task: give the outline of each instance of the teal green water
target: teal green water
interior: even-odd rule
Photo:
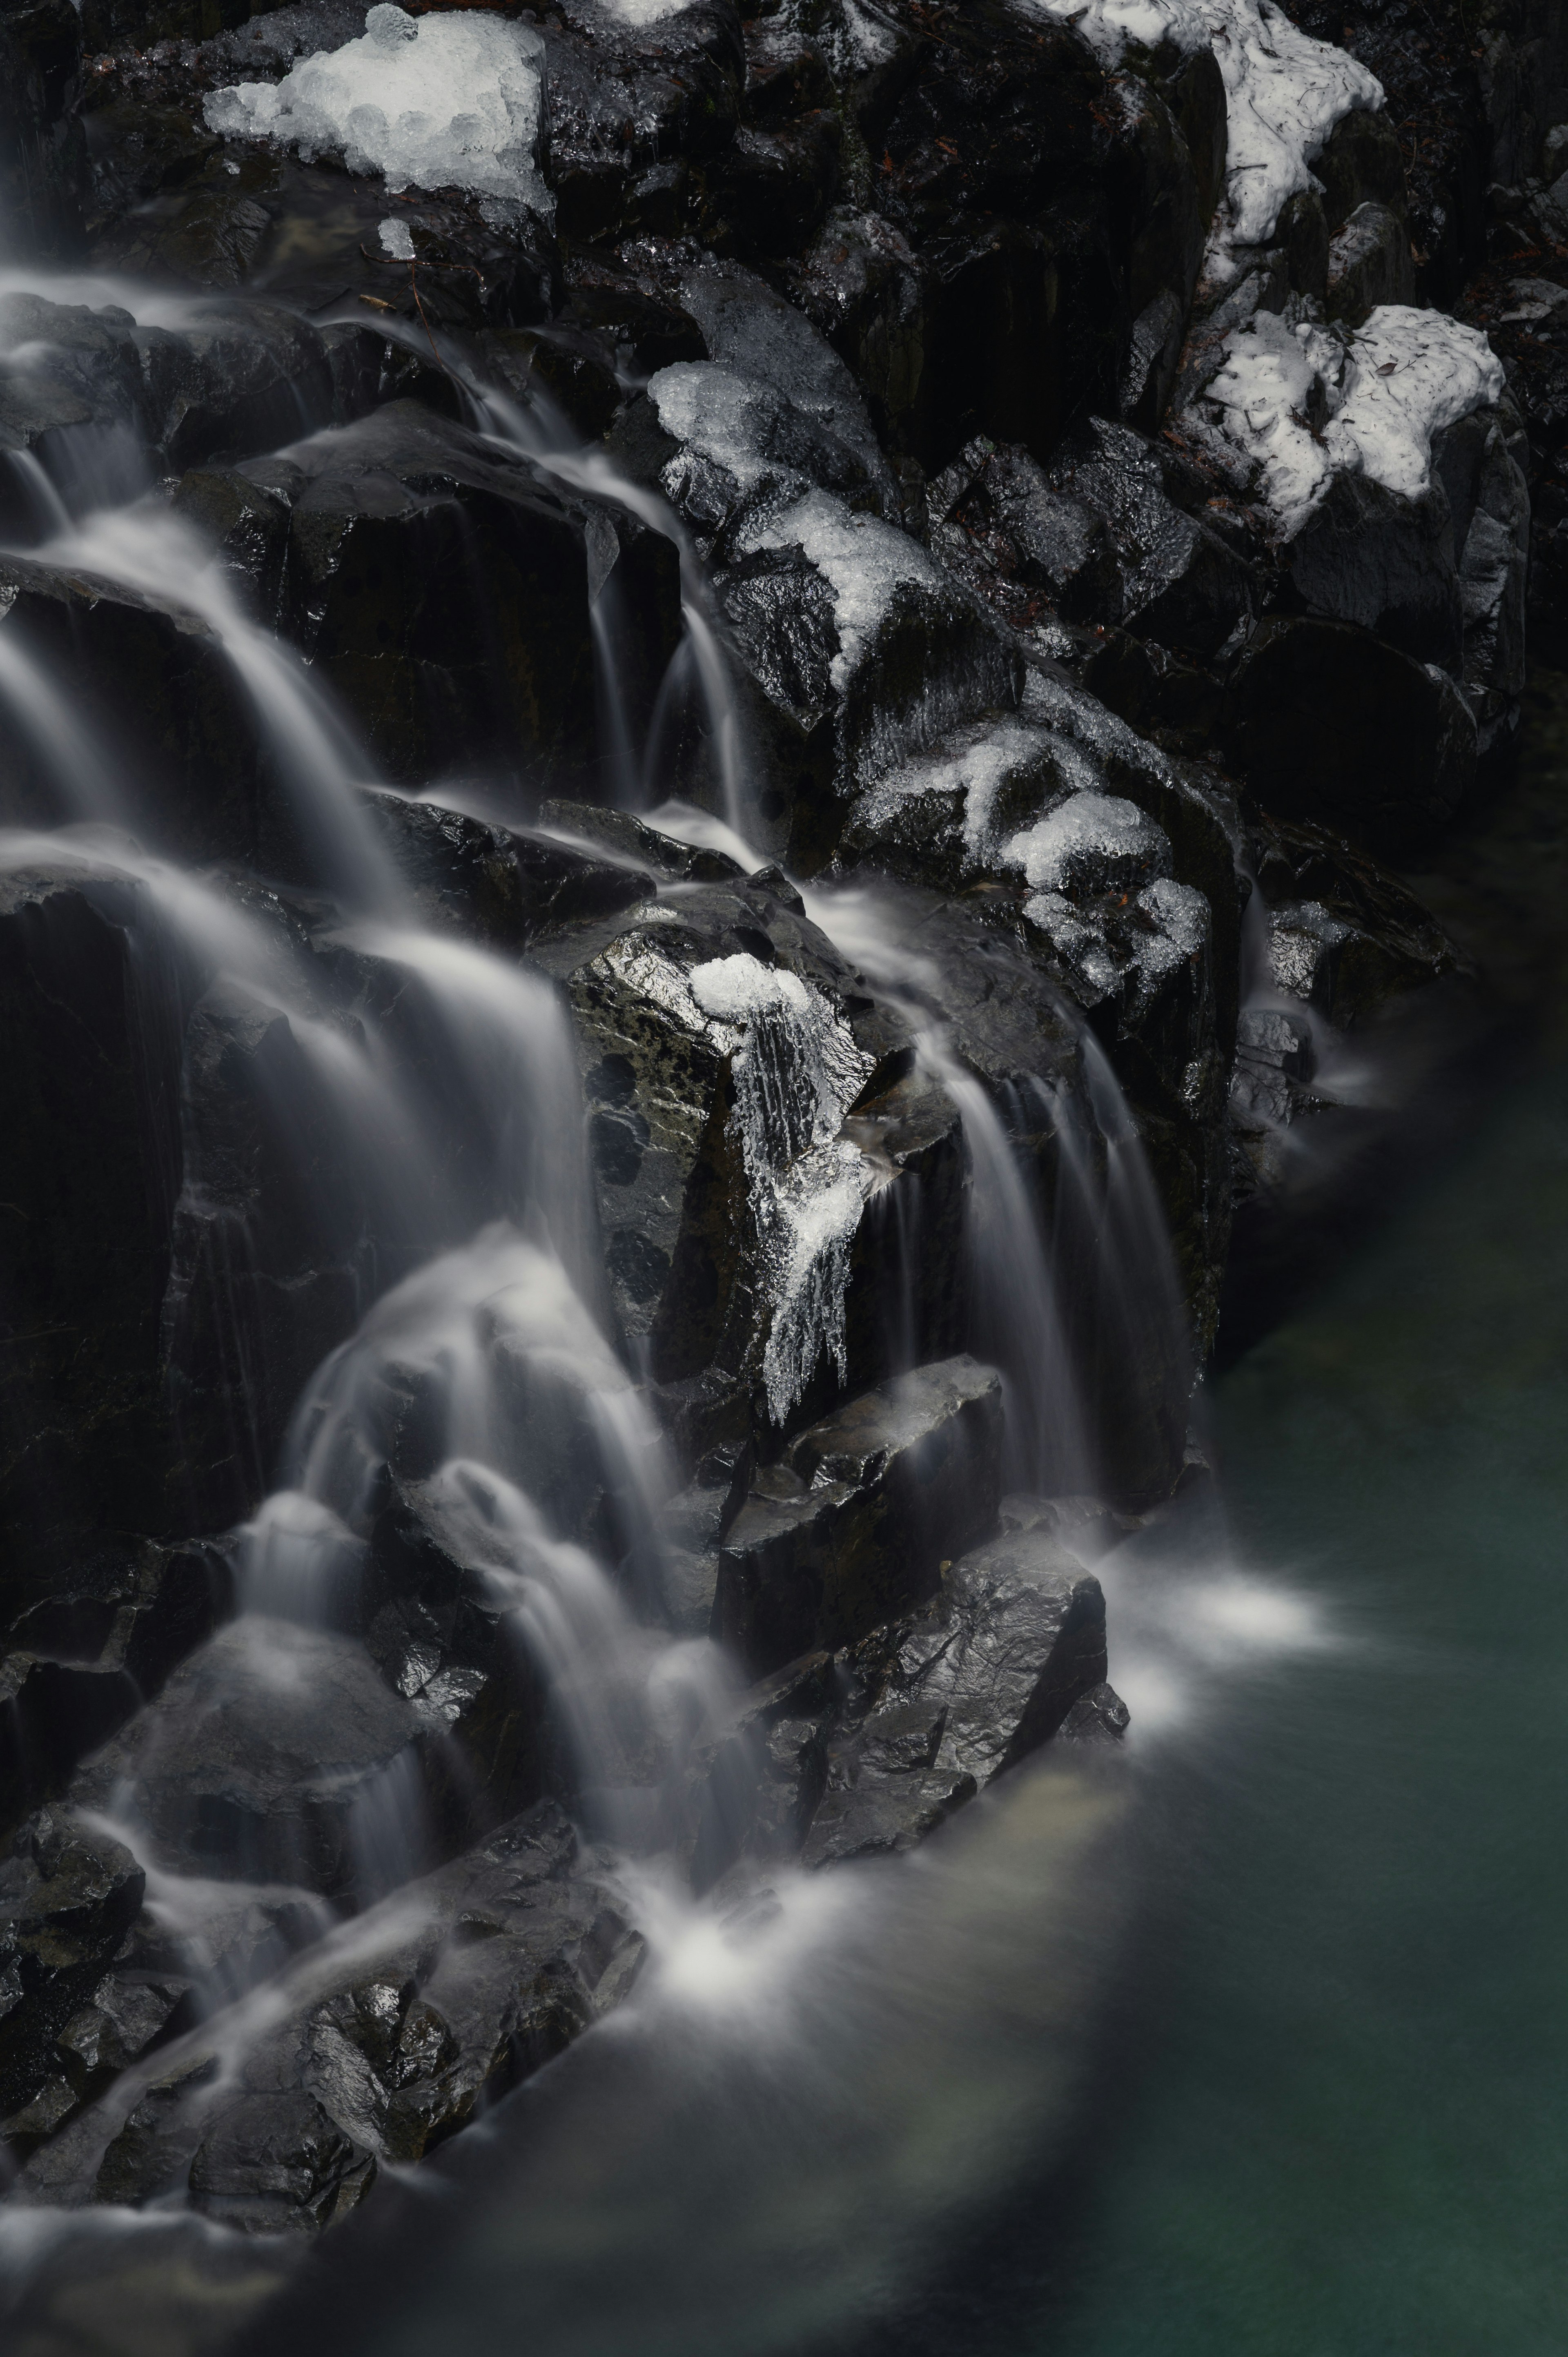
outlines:
[[[1472,1145],[1309,1310],[1252,1351],[1218,1388],[1218,1428],[1238,1548],[1313,1592],[1347,1642],[1244,1684],[1211,1743],[1176,1761],[1138,1994],[1155,2026],[1109,2097],[1065,2261],[1002,2236],[964,2303],[986,2349],[1107,2357],[1560,2357],[1568,2342],[1568,1074],[1560,1071],[1497,1107]]]

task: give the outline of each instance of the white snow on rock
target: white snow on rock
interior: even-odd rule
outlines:
[[[406,223],[390,217],[381,222],[379,228],[380,242],[390,258],[412,262],[414,258],[414,249],[411,232]]]
[[[1172,41],[1187,52],[1208,47],[1210,37],[1204,8],[1197,0],[1018,0],[1025,13],[1071,23],[1107,66],[1118,65],[1130,46],[1154,50]]]
[[[1505,387],[1504,371],[1483,334],[1440,313],[1402,306],[1382,306],[1355,332],[1286,322],[1263,312],[1229,339],[1226,364],[1206,391],[1224,432],[1262,468],[1264,497],[1286,537],[1297,531],[1339,473],[1359,472],[1402,496],[1417,497],[1429,484],[1432,436],[1472,411],[1498,400]],[[1316,435],[1309,421],[1316,408],[1322,421]]]
[[[1226,86],[1228,107],[1227,186],[1209,253],[1209,274],[1221,284],[1237,270],[1230,248],[1267,242],[1290,197],[1315,185],[1309,166],[1340,121],[1355,109],[1380,110],[1385,93],[1375,77],[1348,52],[1303,34],[1271,0],[1198,0]]]
[[[1314,185],[1311,163],[1343,116],[1358,108],[1379,110],[1385,95],[1375,77],[1348,52],[1302,33],[1272,0],[1016,0],[1024,13],[1072,23],[1108,67],[1118,63],[1131,45],[1154,49],[1167,42],[1187,50],[1211,46],[1221,70],[1228,101],[1227,183],[1208,253],[1208,272],[1216,284],[1226,285],[1238,270],[1230,248],[1267,242],[1290,196]]]
[[[1170,871],[1171,851],[1164,831],[1132,801],[1099,792],[1084,791],[1071,795],[1026,830],[1014,836],[1002,855],[1008,865],[1020,868],[1035,891],[1054,896],[1084,889],[1097,893],[1119,885],[1126,888],[1149,875]]]
[[[900,530],[872,516],[853,512],[832,495],[814,490],[779,515],[756,523],[746,534],[747,548],[799,546],[828,581],[833,596],[840,646],[829,672],[834,687],[843,692],[852,677],[862,649],[886,613],[900,586],[918,585],[945,598],[951,595],[945,575],[919,544]]]
[[[211,92],[205,103],[206,121],[220,135],[263,138],[296,149],[306,163],[326,153],[340,156],[349,171],[383,175],[389,188],[456,187],[476,193],[502,219],[526,209],[548,215],[552,201],[534,167],[533,153],[540,123],[542,41],[532,29],[488,12],[437,12],[417,18],[385,0],[367,13],[365,34],[339,48],[306,58],[277,85],[249,82]]]

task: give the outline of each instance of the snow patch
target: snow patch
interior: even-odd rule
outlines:
[[[1097,894],[1117,888],[1127,888],[1151,872],[1168,872],[1172,855],[1163,830],[1130,800],[1087,791],[1072,795],[1008,843],[1003,856],[1008,865],[1021,868],[1028,884],[1043,895],[1066,895],[1079,890]]]
[[[382,175],[389,188],[456,187],[477,194],[503,219],[526,209],[548,215],[552,201],[533,166],[533,152],[540,122],[542,40],[533,30],[488,12],[437,12],[417,18],[383,0],[367,13],[365,34],[333,52],[318,52],[302,61],[277,85],[248,81],[212,92],[204,103],[207,124],[220,135],[266,139],[295,149],[306,163],[326,153],[340,156],[349,172]]]
[[[1228,124],[1227,184],[1209,251],[1208,275],[1225,285],[1239,272],[1232,247],[1262,244],[1272,236],[1284,204],[1296,193],[1316,185],[1309,167],[1340,121],[1355,109],[1380,110],[1385,93],[1373,74],[1348,52],[1301,32],[1272,0],[1195,0],[1205,19],[1226,88]]]
[[[1226,363],[1207,390],[1226,435],[1260,465],[1265,498],[1287,537],[1298,530],[1339,473],[1359,472],[1404,497],[1417,497],[1429,486],[1432,436],[1470,413],[1500,398],[1505,376],[1483,333],[1434,311],[1383,305],[1354,333],[1301,323],[1293,328],[1273,314],[1261,314],[1229,339]],[[1316,435],[1309,421],[1316,410],[1322,421]]]
[[[1118,64],[1130,46],[1155,50],[1170,42],[1189,52],[1209,46],[1209,33],[1205,11],[1198,0],[1019,0],[1025,13],[1071,23],[1107,67]]]

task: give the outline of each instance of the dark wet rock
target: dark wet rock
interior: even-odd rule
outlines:
[[[357,1617],[371,1658],[391,1687],[408,1700],[441,1741],[426,1769],[427,1803],[450,1846],[478,1821],[505,1815],[550,1790],[569,1794],[571,1779],[564,1735],[516,1615],[517,1591],[489,1576],[483,1555],[482,1518],[456,1513],[446,1490],[417,1482],[394,1482],[373,1527]],[[515,1556],[491,1549],[494,1564],[515,1573]],[[582,1456],[585,1437],[568,1433]]]
[[[811,1867],[910,1847],[1002,1773],[1051,1740],[1115,1739],[1128,1722],[1125,1709],[1105,1684],[1105,1609],[1100,1585],[1040,1518],[942,1566],[934,1598],[838,1652],[808,1652],[750,1688],[710,1736],[693,1764],[690,1837],[693,1882],[701,1892],[742,1858],[765,1867],[799,1856]]]
[[[678,634],[678,566],[673,548],[619,511],[555,495],[521,459],[413,404],[395,401],[344,432],[294,444],[285,457],[248,463],[243,479],[290,512],[282,594],[283,621],[345,699],[391,776],[413,781],[492,764],[537,786],[593,780],[597,765],[590,603],[613,580],[628,647],[628,674],[636,726],[638,682],[649,704]]]
[[[137,1550],[90,1558],[61,1577],[54,1591],[23,1611],[13,1623],[0,1663],[0,1690],[6,1705],[0,1721],[0,1824],[9,1823],[56,1789],[73,1767],[159,1690],[172,1669],[208,1637],[227,1610],[231,1587],[231,1567],[213,1545],[162,1546],[148,1540]]]
[[[261,838],[266,762],[256,736],[252,708],[208,623],[187,608],[74,568],[68,570],[10,555],[0,562],[0,590],[14,593],[4,623],[51,678],[75,716],[102,745],[112,745],[132,815],[149,843],[197,860],[255,857]],[[84,816],[82,804],[68,800],[56,769],[32,736],[13,729],[0,745],[0,814],[9,824],[52,825]]]
[[[0,1199],[6,1207],[7,1333],[4,1349],[4,1503],[6,1619],[44,1596],[91,1544],[90,1533],[164,1529],[171,1445],[161,1391],[159,1308],[169,1265],[173,1173],[177,1171],[177,1035],[145,1020],[133,936],[149,921],[145,893],[113,876],[72,864],[10,875],[0,888],[0,985],[8,1118],[0,1128]]]
[[[934,1587],[942,1560],[986,1528],[995,1514],[1001,1438],[1001,1385],[996,1372],[964,1356],[917,1371],[862,1396],[795,1439],[779,1466],[763,1472],[724,1540],[715,1610],[715,1631],[759,1672],[818,1643],[841,1645]]]
[[[248,2233],[318,2229],[333,2222],[354,2208],[374,2183],[375,2159],[348,2138],[313,2098],[302,2092],[249,2093],[225,2106],[197,2148],[188,2178],[192,2206],[218,2222]]]
[[[1462,651],[1463,612],[1455,554],[1455,534],[1447,500],[1436,486],[1412,500],[1359,473],[1336,475],[1326,495],[1288,544],[1288,572],[1297,595],[1311,613],[1357,626],[1423,662],[1456,670]]]
[[[1345,623],[1301,618],[1265,622],[1251,641],[1235,677],[1230,737],[1234,758],[1267,807],[1284,817],[1319,818],[1342,827],[1374,851],[1397,856],[1431,839],[1455,813],[1475,772],[1476,723],[1457,687],[1444,673]]]
[[[522,947],[538,935],[612,916],[654,896],[658,870],[634,864],[634,856],[602,857],[587,840],[565,840],[563,832],[496,826],[449,807],[434,795],[415,799],[389,789],[366,789],[365,802],[399,871],[434,916],[508,946]],[[621,814],[590,811],[586,805],[552,804],[553,814],[583,813],[583,828],[613,823]],[[660,839],[629,817],[625,822],[657,847]]]
[[[881,1101],[910,1062],[908,1027],[876,1003],[864,981],[799,909],[794,892],[766,878],[701,881],[669,881],[659,902],[535,942],[534,958],[568,993],[576,1033],[605,1261],[615,1313],[693,1464],[722,1437],[744,1438],[755,1411],[766,1426],[779,1420],[763,1398],[766,1360],[781,1297],[771,1183],[830,1143],[808,1108],[822,1102],[806,1067],[825,1055],[819,1081],[840,1108],[832,1128],[865,1103],[878,1164],[865,1170],[867,1194],[879,1177],[911,1194],[929,1186],[939,1232],[959,1176],[952,1115]],[[887,1366],[887,1343],[875,1315],[897,1234],[863,1216],[854,1231],[845,1274],[844,1381],[874,1379]],[[792,1073],[790,1118],[748,1114],[736,1068],[751,1038]],[[763,995],[757,1018],[715,1019],[692,996],[692,974],[731,960],[734,978]],[[827,1336],[816,1365],[801,1363],[790,1401],[831,1398],[838,1378]]]
[[[14,0],[0,17],[0,214],[24,253],[31,258],[64,260],[75,252],[88,182],[87,160],[77,108],[81,93],[82,39],[79,12],[54,0]]]
[[[220,1631],[172,1675],[160,1696],[83,1769],[71,1790],[77,1806],[103,1809],[114,1800],[142,1826],[163,1861],[186,1872],[287,1882],[328,1894],[374,1887],[381,1862],[372,1855],[387,1812],[416,1864],[423,1836],[418,1819],[420,1740],[426,1724],[413,1706],[389,1689],[353,1640],[283,1622],[248,1618]]]
[[[1464,969],[1458,952],[1427,909],[1402,883],[1322,828],[1272,823],[1251,834],[1250,854],[1268,915],[1270,974],[1275,988],[1305,1001],[1341,1032],[1367,1025],[1412,992]]]
[[[562,2049],[625,1995],[639,1969],[644,1949],[555,1803],[543,1803],[495,1829],[477,1848],[297,1956],[277,1978],[278,2009],[245,2024],[224,2015],[132,2072],[32,2158],[26,2197],[73,2206],[94,2201],[141,2204],[172,2195],[244,2233],[315,2232],[343,2215],[371,2190],[381,2164],[416,2160]]]
[[[826,1781],[802,1848],[802,1863],[820,1867],[910,1846],[960,1805],[1054,1736],[1076,1704],[1104,1685],[1105,1603],[1098,1582],[1063,1547],[1037,1532],[1002,1537],[950,1566],[938,1602],[928,1613],[871,1636],[843,1659],[851,1695],[827,1741]]]
[[[1211,656],[1256,609],[1259,587],[1249,567],[1208,526],[1179,510],[1165,493],[1158,451],[1128,427],[1094,419],[1058,453],[1049,470],[1053,488],[1101,517],[1115,554],[1118,587],[1100,610],[1090,612],[1085,583],[1081,618],[1121,624],[1131,631],[1201,657]]]
[[[85,2016],[141,1908],[145,1878],[128,1850],[109,1834],[68,1810],[43,1810],[35,1816],[0,1872],[0,2134],[24,2149],[41,2140],[77,2107],[86,2060]],[[59,2042],[74,2024],[79,2051],[72,2057]]]
[[[1334,237],[1326,259],[1326,315],[1357,326],[1380,304],[1413,302],[1414,275],[1408,229],[1402,219],[1387,206],[1369,201],[1355,210]]]

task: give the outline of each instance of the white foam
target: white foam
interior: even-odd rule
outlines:
[[[417,18],[383,0],[367,13],[365,35],[331,53],[318,52],[298,63],[278,85],[246,82],[210,93],[204,105],[208,125],[224,136],[264,138],[296,149],[305,162],[328,154],[340,156],[350,172],[381,174],[390,189],[459,188],[482,197],[503,216],[526,209],[548,215],[552,201],[533,166],[533,151],[540,124],[542,41],[532,29],[488,12],[437,12]]]

